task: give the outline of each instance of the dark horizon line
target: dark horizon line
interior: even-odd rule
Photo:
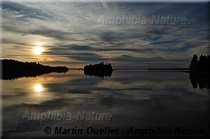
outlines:
[[[131,69],[127,68],[129,69],[123,68],[113,68],[113,70],[118,71],[116,70],[120,71],[119,70],[123,71],[121,70],[126,71],[133,71],[148,70],[191,70],[188,68],[169,68],[163,67],[165,68],[160,67],[162,68],[135,68]],[[83,68],[79,67],[80,68],[72,67],[74,68],[70,67],[72,68],[66,67],[70,70],[84,70],[84,66]],[[12,60],[22,62],[24,61],[20,61],[15,59],[10,59],[0,58],[0,60]],[[34,62],[23,62],[26,63],[34,63]],[[35,64],[36,63],[38,62],[35,62]]]
[[[123,70],[127,71],[130,70],[134,71],[145,70],[191,70],[188,68],[148,68],[140,69],[142,68],[137,69],[133,69],[119,68],[116,68],[112,70],[118,71],[116,70],[121,70],[125,71]],[[70,70],[84,70],[84,68],[67,68]]]

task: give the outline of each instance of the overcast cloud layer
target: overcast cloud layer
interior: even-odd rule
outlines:
[[[34,3],[6,1],[1,4],[2,22],[2,30],[3,58],[9,58],[24,61],[34,61],[51,65],[66,65],[69,67],[82,68],[85,64],[96,63],[103,61],[111,63],[116,68],[120,68],[139,69],[151,67],[188,67],[190,61],[193,54],[204,55],[208,53],[207,49],[208,45],[208,7],[207,3],[129,3],[117,2],[113,3],[101,2],[96,3],[56,2],[32,2]],[[132,17],[140,18],[144,17],[151,19],[159,16],[161,17],[182,18],[188,19],[186,24],[142,24],[144,23],[134,24],[122,23],[118,25],[117,22],[106,22],[107,19],[120,19]],[[44,52],[40,55],[33,54],[33,48],[37,45],[42,45]]]

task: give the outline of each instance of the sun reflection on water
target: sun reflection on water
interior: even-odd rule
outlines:
[[[44,91],[43,90],[43,86],[40,84],[38,83],[34,85],[34,91],[39,93],[40,92]]]

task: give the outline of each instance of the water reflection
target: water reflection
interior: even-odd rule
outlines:
[[[43,88],[41,84],[35,84],[34,87],[34,91],[39,93],[43,91]]]
[[[194,88],[198,88],[199,87],[201,89],[205,88],[210,89],[210,75],[208,74],[202,73],[204,74],[199,73],[201,74],[197,73],[191,73],[190,72],[189,77],[191,81],[192,87]]]
[[[100,128],[106,125],[113,127],[123,128],[131,126],[135,126],[139,128],[161,126],[177,126],[201,128],[205,128],[206,124],[206,116],[208,111],[207,106],[207,90],[193,89],[189,81],[189,74],[181,72],[176,73],[172,72],[155,72],[123,71],[114,71],[111,77],[104,80],[94,77],[85,77],[83,71],[75,71],[71,70],[66,74],[48,74],[34,78],[20,78],[16,80],[3,80],[3,134],[6,136],[46,136],[43,132],[44,127],[52,127],[61,126],[64,128],[78,127],[83,129],[89,126],[96,128]],[[81,121],[77,120],[61,121],[49,121],[43,120],[42,122],[33,120],[21,120],[26,110],[30,113],[46,113],[49,111],[62,113],[70,112],[75,113],[79,111],[94,112],[102,113],[106,112],[110,112],[113,116],[112,120],[108,121]],[[18,127],[18,130],[13,130],[14,127]],[[17,120],[19,124],[15,124]]]
[[[84,75],[89,76],[93,76],[98,77],[102,79],[104,79],[105,76],[105,78],[109,77],[109,79],[112,75],[112,71],[100,72],[96,72],[84,71]]]

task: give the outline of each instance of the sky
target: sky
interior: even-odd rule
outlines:
[[[152,3],[122,2],[106,2],[102,1],[96,2],[79,2],[55,1],[51,2],[47,1],[28,2],[12,1],[5,1],[1,3],[2,33],[2,58],[33,62],[55,66],[67,66],[70,68],[81,68],[85,65],[98,63],[103,61],[111,64],[116,69],[135,69],[158,68],[163,67],[170,68],[175,67],[180,68],[184,68],[189,66],[191,59],[194,54],[200,55],[204,55],[208,54],[208,7],[207,3]],[[136,18],[139,22],[134,22]],[[42,50],[38,51],[41,46]],[[177,23],[172,22],[177,20]]]

